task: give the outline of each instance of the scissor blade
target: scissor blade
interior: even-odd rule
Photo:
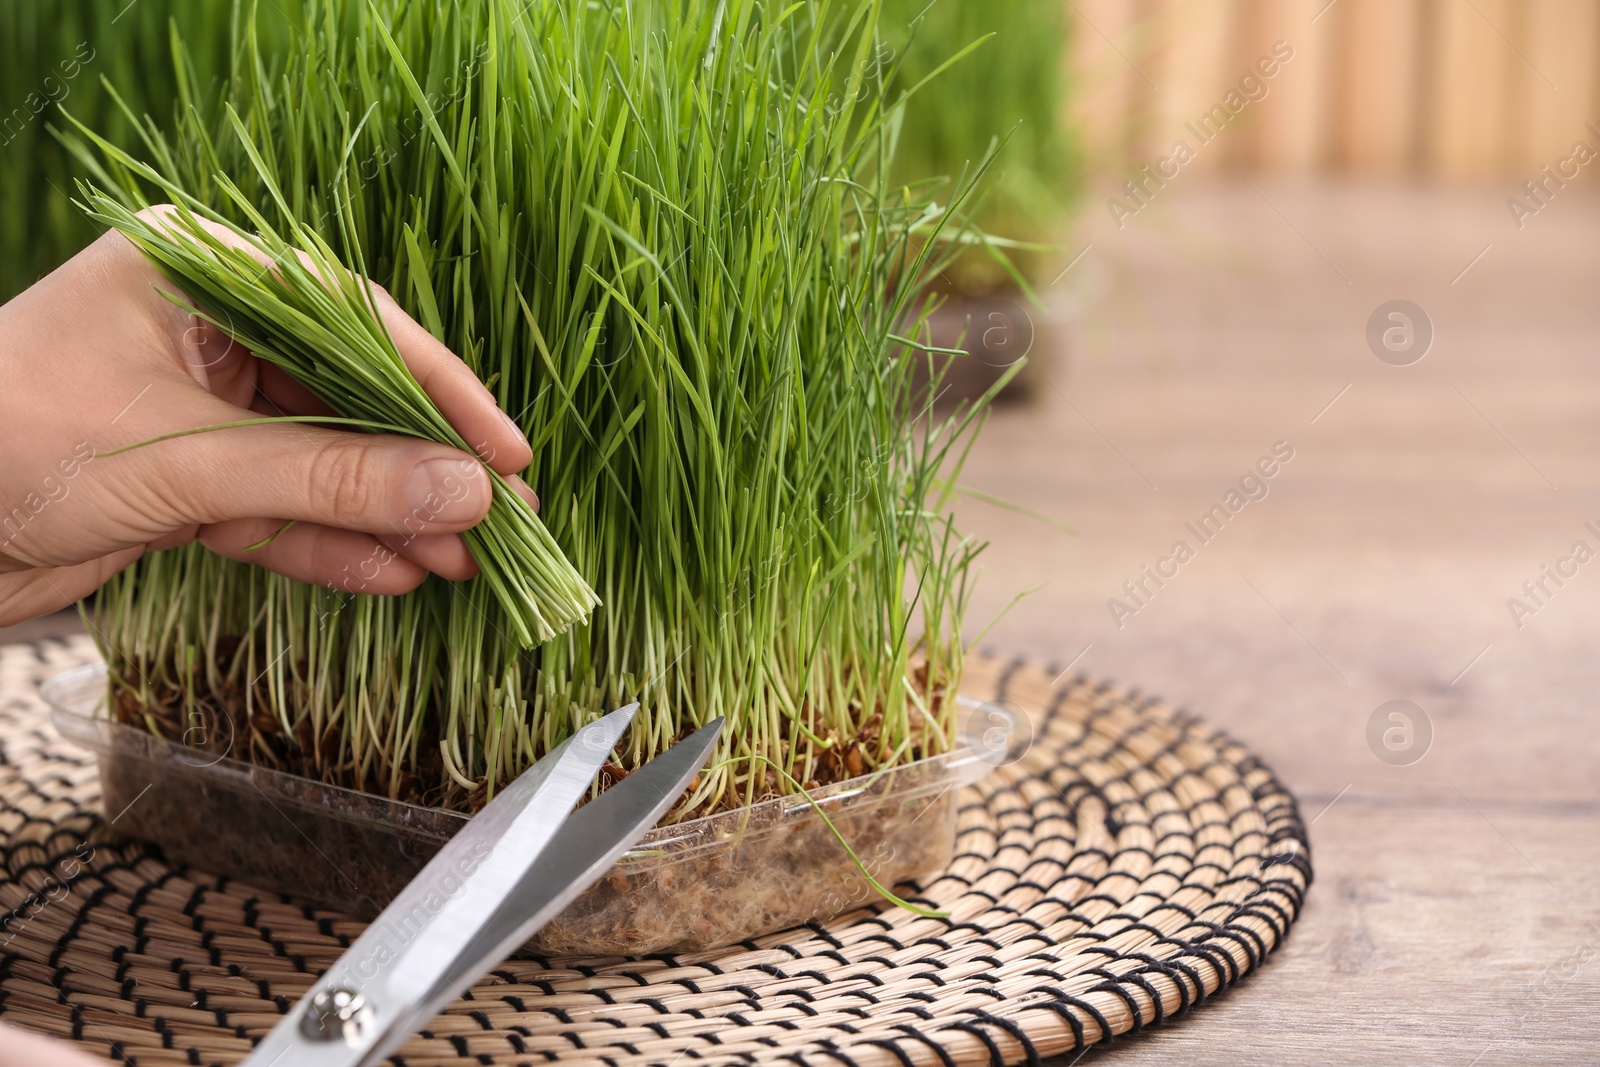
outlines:
[[[449,976],[452,988],[464,988],[513,951],[610,870],[619,858],[655,825],[704,767],[725,720],[719,716],[576,811],[562,826],[538,863],[506,899],[499,912],[482,927],[473,943],[460,953],[461,962],[474,961],[471,968]]]
[[[460,951],[521,884],[629,727],[636,704],[615,711],[579,730],[504,789],[454,836],[254,1050],[243,1066],[354,1067],[374,1061],[379,1047],[396,1047],[433,1014],[425,1005],[447,976],[461,969]],[[366,1003],[367,1020],[356,1040],[315,1040],[302,1032],[302,1021],[319,992],[338,990],[358,993]]]

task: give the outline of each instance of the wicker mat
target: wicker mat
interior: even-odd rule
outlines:
[[[964,795],[956,859],[918,895],[951,914],[936,920],[881,906],[712,952],[633,960],[508,960],[406,1046],[395,1062],[426,1064],[761,1062],[872,1067],[1037,1062],[1186,1013],[1263,963],[1297,916],[1311,875],[1304,828],[1293,798],[1248,750],[1190,717],[1134,693],[1016,661],[974,656],[967,692],[1007,699],[1032,715],[1036,738],[1027,754]],[[94,656],[86,641],[0,647],[0,915],[0,1010],[9,1022],[76,1039],[99,1054],[137,1064],[234,1064],[361,931],[356,922],[194,870],[173,870],[154,852],[104,835],[94,759],[57,739],[35,690],[40,680]]]

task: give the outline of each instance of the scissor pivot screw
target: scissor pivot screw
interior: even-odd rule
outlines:
[[[362,994],[347,988],[336,987],[321,990],[314,994],[301,1021],[301,1031],[308,1038],[319,1041],[343,1040],[352,1044],[358,1039],[370,1016],[370,1010]]]

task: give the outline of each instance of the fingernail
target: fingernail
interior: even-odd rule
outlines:
[[[406,487],[407,501],[412,510],[410,518],[424,522],[459,523],[476,521],[486,512],[490,495],[492,491],[480,465],[473,461],[436,458],[419,463],[408,476]]]
[[[504,422],[516,435],[521,440],[526,441],[526,436],[523,430],[509,414],[502,410],[498,412]]]
[[[539,509],[539,499],[537,495],[519,475],[510,475],[506,479],[520,495],[527,501],[536,514]]]

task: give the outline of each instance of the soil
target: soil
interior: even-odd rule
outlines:
[[[156,689],[150,702],[142,701],[133,689],[139,688],[136,666],[120,663],[117,668],[129,675],[129,687],[113,689],[113,720],[143,730],[151,729],[158,736],[191,749],[362,792],[388,792],[379,784],[388,780],[388,766],[378,768],[375,781],[340,767],[339,737],[331,724],[321,737],[313,737],[311,724],[303,719],[290,734],[268,710],[273,704],[264,680],[258,679],[248,701],[245,686],[238,683],[217,691],[202,683],[196,671],[187,690],[167,685]],[[444,772],[436,725],[428,719],[418,744],[418,763],[403,773],[394,798],[415,805],[471,814],[484,806],[486,791],[470,792],[454,784]],[[237,638],[219,641],[219,657],[225,662],[239,651]]]
[[[100,764],[106,811],[122,813],[117,832],[161,846],[171,862],[213,871],[362,918],[373,919],[467,820],[459,814],[416,808],[395,812],[392,805],[303,779],[289,779],[175,751],[147,734],[121,730]],[[649,853],[627,857],[538,934],[526,949],[539,955],[638,955],[713,947],[853,910],[880,899],[814,807],[799,801],[723,813],[689,840],[667,841]],[[957,795],[934,768],[912,765],[878,775],[863,793],[822,803],[866,871],[887,887],[942,868],[953,848]]]
[[[884,775],[862,796],[823,806],[861,863],[858,867],[814,808],[799,803],[715,835],[713,840],[676,851],[669,845],[657,856],[626,859],[539,932],[531,947],[543,955],[635,955],[716,947],[814,920],[823,921],[882,900],[862,873],[862,867],[884,886],[896,886],[947,865],[953,850],[957,794],[926,769],[913,766]]]
[[[171,862],[225,875],[363,918],[375,917],[467,820],[462,815],[423,808],[398,809],[377,799],[330,788],[308,779],[286,778],[190,755],[173,758],[173,750],[145,733],[117,732],[111,751],[100,758],[105,811],[121,814],[114,829],[120,834],[160,846]]]
[[[401,773],[398,791],[389,792],[390,768],[382,763],[366,775],[341,757],[339,736],[332,723],[320,737],[313,737],[311,722],[302,719],[291,733],[284,731],[278,719],[267,710],[273,702],[264,682],[258,679],[250,701],[242,684],[217,691],[202,682],[196,670],[189,690],[169,685],[156,688],[149,703],[139,699],[138,669],[131,664],[117,664],[129,685],[113,688],[112,719],[192,750],[200,757],[226,758],[349,790],[383,796],[417,806],[468,815],[477,813],[487,801],[488,791],[482,784],[470,792],[445,774],[435,720],[426,717],[417,747],[418,762]],[[830,734],[824,739],[835,743],[817,756],[814,776],[801,784],[808,792],[846,781],[874,769],[866,756],[882,725],[876,713],[860,722],[848,744]],[[780,776],[755,767],[750,773],[753,780],[723,801],[731,808],[790,793]],[[673,822],[717,813],[674,807],[662,821]],[[623,779],[629,770],[614,763],[603,768],[602,788]],[[239,651],[236,638],[219,642],[219,657],[225,661]],[[910,674],[914,686],[927,691],[926,665],[917,665]],[[906,756],[907,763],[924,758],[924,747],[913,743]]]

